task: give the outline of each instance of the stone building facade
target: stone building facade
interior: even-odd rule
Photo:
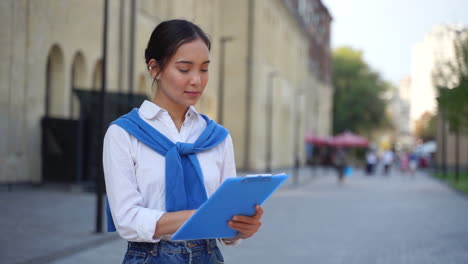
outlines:
[[[468,137],[463,133],[456,134],[451,130],[447,121],[442,118],[437,105],[437,100],[438,92],[435,81],[452,82],[449,80],[442,80],[437,76],[441,73],[447,73],[446,63],[455,63],[456,59],[455,42],[467,38],[468,34],[468,28],[462,25],[436,25],[425,35],[424,40],[413,47],[412,62],[412,72],[410,90],[410,112],[411,126],[414,130],[414,122],[426,111],[437,116],[436,140],[437,146],[433,164],[437,167],[441,168],[445,167],[446,171],[453,171],[457,166],[464,171],[468,170]]]
[[[231,132],[235,146],[238,169],[265,170],[269,161],[272,168],[292,166],[296,156],[303,160],[303,133],[309,130],[321,135],[329,135],[331,120],[331,99],[329,39],[331,17],[319,0],[296,1],[290,0],[138,0],[133,10],[129,0],[109,0],[107,60],[107,90],[145,94],[151,99],[154,89],[144,61],[144,50],[152,30],[159,22],[174,18],[184,18],[197,23],[209,34],[212,41],[210,76],[208,86],[197,107],[199,111],[224,124]],[[41,120],[44,115],[66,119],[78,119],[79,104],[71,89],[75,87],[90,90],[99,90],[101,85],[103,14],[103,1],[81,0],[60,1],[7,0],[0,3],[0,132],[0,183],[23,182],[41,183]],[[135,22],[132,32],[132,16]],[[219,116],[221,105],[223,116]]]

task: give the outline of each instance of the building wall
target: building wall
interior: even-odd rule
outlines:
[[[2,41],[0,49],[2,59],[0,63],[2,71],[6,76],[1,78],[1,98],[9,98],[1,103],[2,107],[1,114],[2,134],[6,140],[2,144],[0,181],[27,181],[40,182],[40,120],[45,112],[46,81],[47,63],[50,53],[54,59],[51,67],[55,70],[52,76],[55,89],[51,91],[50,110],[53,115],[63,117],[70,115],[69,103],[71,95],[70,80],[72,59],[80,50],[84,55],[85,69],[92,69],[100,54],[100,38],[95,41],[84,41],[101,36],[100,30],[102,23],[97,19],[101,17],[102,7],[91,1],[49,1],[45,4],[39,1],[2,1],[1,18],[2,31],[6,31],[6,38]],[[88,79],[88,86],[92,82]]]
[[[436,110],[436,100],[437,92],[433,80],[433,74],[437,72],[448,61],[452,61],[455,57],[454,41],[459,37],[458,32],[464,28],[452,25],[437,25],[425,37],[423,41],[415,45],[413,49],[411,67],[411,97],[410,102],[411,108],[410,112],[411,124],[411,129],[414,130],[414,123],[423,113],[427,111],[434,114]]]
[[[459,137],[450,129],[450,125],[438,112],[437,121],[437,130],[436,137],[437,145],[436,160],[437,166],[442,168],[445,165],[448,171],[454,171],[458,161],[459,168],[463,171],[468,171],[468,136],[466,130],[460,132]],[[450,25],[448,26],[438,26],[432,31],[430,36],[433,40],[433,55],[436,61],[441,62],[438,70],[444,72],[449,69],[442,64],[450,61],[453,65],[456,61],[455,41],[465,41],[468,37],[468,28],[461,26]],[[452,85],[457,84],[457,78],[451,79],[446,79],[447,77],[435,80],[443,82],[449,87]],[[449,71],[445,73],[449,73],[452,71]],[[459,152],[457,153],[457,147]]]
[[[332,92],[329,71],[330,49],[329,44],[330,20],[324,20],[326,28],[325,40],[320,41],[324,51],[310,55],[311,33],[296,14],[292,11],[285,0],[266,1],[253,1],[249,0],[237,1],[224,1],[222,3],[220,13],[223,36],[232,36],[234,40],[226,44],[225,107],[224,125],[230,130],[234,140],[238,167],[243,169],[264,170],[267,166],[268,144],[272,144],[272,168],[293,166],[295,155],[299,154],[300,161],[304,160],[303,140],[305,131],[315,128],[317,135],[330,136],[331,130]],[[245,97],[251,92],[251,121],[247,124],[247,116],[248,102]],[[248,45],[248,27],[253,29],[252,47],[250,51]],[[272,112],[268,112],[269,96],[273,99],[274,108]],[[251,8],[254,16],[252,26],[248,21],[249,8]],[[311,59],[321,66],[314,71],[310,66]],[[252,69],[252,79],[250,84],[247,74],[250,62]],[[272,118],[273,129],[268,129],[267,118]],[[320,4],[321,12],[328,12]],[[316,112],[308,111],[315,106]],[[272,143],[267,142],[270,135]],[[247,146],[244,142],[250,142]]]
[[[209,34],[212,41],[210,79],[205,93],[196,108],[214,119],[218,119],[218,106],[220,42],[221,37],[234,37],[225,47],[224,108],[224,124],[231,132],[234,142],[238,168],[263,170],[265,166],[266,147],[266,94],[272,91],[275,105],[273,113],[273,167],[292,166],[295,152],[303,153],[302,141],[305,130],[314,127],[319,134],[328,135],[331,115],[331,87],[315,77],[308,66],[308,35],[296,18],[285,5],[285,1],[249,0],[230,1],[226,0],[144,0],[136,1],[136,25],[134,51],[129,51],[131,38],[130,23],[131,15],[130,0],[109,1],[107,80],[107,90],[126,92],[133,86],[133,92],[144,93],[151,99],[155,90],[145,64],[144,53],[149,36],[156,25],[163,20],[174,18],[182,18],[191,20],[198,24]],[[78,103],[72,92],[73,87],[99,90],[101,85],[103,3],[90,0],[53,0],[43,1],[21,0],[5,0],[0,3],[0,70],[0,132],[3,136],[0,140],[0,182],[41,182],[41,132],[40,121],[47,109],[51,116],[62,118],[77,118],[79,111]],[[253,5],[253,46],[250,54],[248,48],[248,15],[249,5]],[[251,89],[252,113],[247,113],[247,89]],[[130,56],[133,55],[133,82],[129,82]],[[249,84],[247,70],[250,62],[252,67],[252,79]],[[251,144],[246,145],[246,128],[248,124]],[[269,73],[273,71],[277,73],[268,87]],[[308,109],[312,108],[315,103],[320,105],[311,116]],[[47,88],[50,94],[48,107],[46,103]],[[243,161],[248,152],[249,157],[246,167]],[[251,123],[246,123],[247,114],[251,119]]]
[[[232,40],[225,43],[224,57],[225,55],[224,64],[225,72],[223,85],[224,89],[223,108],[224,112],[223,119],[223,124],[230,132],[233,139],[236,163],[238,167],[242,168],[246,151],[245,144],[246,117],[247,113],[246,109],[247,77],[247,67],[249,60],[247,55],[248,15],[248,0],[230,1],[220,1],[220,34],[219,38],[224,37],[232,38]],[[212,53],[214,59],[218,61],[221,55],[218,47],[218,52]],[[218,78],[218,82],[212,83],[215,90],[220,88],[220,84]],[[220,46],[219,40],[215,45]]]
[[[0,81],[1,89],[0,115],[1,119],[0,131],[6,136],[2,138],[0,158],[1,164],[0,182],[41,181],[40,138],[40,121],[45,113],[47,65],[50,58],[52,62],[51,86],[49,112],[52,117],[67,118],[78,116],[77,103],[71,92],[72,84],[72,72],[75,59],[79,57],[80,65],[75,84],[85,89],[100,89],[102,44],[103,4],[88,0],[83,1],[77,0],[66,1],[52,0],[46,2],[25,0],[15,1],[11,0],[1,2],[1,31],[6,38],[2,38],[0,55],[2,59],[0,63],[2,77]],[[150,87],[152,81],[146,69],[144,53],[150,33],[159,22],[170,17],[175,17],[191,19],[214,32],[215,42],[217,31],[218,1],[207,0],[195,5],[193,1],[189,2],[190,8],[178,8],[178,6],[185,5],[186,1],[147,1],[137,1],[134,61],[134,92],[145,93],[151,98],[155,90]],[[109,1],[107,79],[107,89],[111,91],[128,91],[130,86],[128,74],[130,58],[129,48],[130,30],[130,1]],[[213,96],[216,92],[208,87],[204,100],[200,104],[200,108],[213,116]],[[211,81],[216,82],[216,73]]]
[[[397,149],[409,149],[413,142],[410,130],[410,111],[409,100],[408,102],[411,81],[410,81],[409,77],[404,77],[400,82],[399,86],[391,91],[391,96],[389,105],[387,110],[391,118],[392,124],[395,129],[393,134],[389,142],[394,142]]]
[[[2,158],[0,161],[0,176],[2,179],[12,179],[14,176],[13,167],[17,167],[27,160],[27,144],[23,143],[27,136],[27,126],[24,111],[17,109],[26,107],[26,100],[27,94],[25,89],[26,85],[26,79],[20,76],[26,64],[26,58],[25,54],[26,46],[26,34],[27,24],[24,18],[26,14],[21,15],[18,11],[24,8],[24,3],[19,1],[2,1],[0,4],[0,24],[3,25],[0,29],[0,33],[2,37],[0,40],[0,133],[2,136],[0,140],[0,155]],[[27,175],[27,171],[22,170],[18,176],[22,179]],[[13,30],[13,25],[16,25],[17,30]],[[10,88],[14,85],[15,89]]]
[[[331,82],[331,47],[330,42],[332,17],[328,10],[320,0],[286,0],[284,1],[302,22],[305,29],[309,34],[308,57],[308,79],[306,82],[304,95],[306,99],[306,103],[304,125],[307,132],[317,136],[324,137],[331,136],[333,88]]]
[[[251,146],[253,168],[260,169],[266,167],[266,144],[265,135],[269,132],[264,121],[271,113],[274,127],[271,132],[272,156],[273,167],[284,167],[293,166],[296,141],[303,138],[303,130],[297,135],[296,129],[300,130],[300,124],[297,124],[297,116],[304,111],[299,103],[298,98],[304,89],[307,72],[307,34],[300,26],[295,17],[291,14],[282,1],[264,1],[256,1],[255,12],[255,30],[254,59],[254,74],[253,87],[255,87],[253,95],[253,119],[252,129],[255,133]],[[274,106],[272,113],[265,111],[269,92],[271,94]],[[270,88],[268,78],[273,78],[272,85]],[[271,72],[275,73],[274,77],[268,77]]]
[[[458,142],[456,135],[450,130],[450,126],[446,120],[445,122],[439,114],[437,117],[437,134],[436,132],[437,149],[435,159],[436,157],[436,167],[442,168],[444,163],[448,171],[454,171],[456,166],[457,160],[457,144],[459,149],[458,151],[459,159],[458,157],[459,166],[461,171],[468,171],[468,137],[465,131],[459,134]],[[444,157],[444,151],[445,153],[445,160]],[[445,132],[443,131],[445,126]]]

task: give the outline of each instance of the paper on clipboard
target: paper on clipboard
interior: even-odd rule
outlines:
[[[290,175],[282,174],[281,175],[244,177],[240,178],[230,178],[223,182],[213,195],[182,225],[172,237],[171,240],[189,240],[200,239],[223,238],[232,238],[237,235],[237,231],[228,227],[228,221],[235,215],[253,215],[255,212],[255,204],[261,205],[265,201],[285,182]]]

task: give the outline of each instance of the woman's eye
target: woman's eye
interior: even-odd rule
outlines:
[[[208,69],[201,69],[201,72],[208,72]]]
[[[188,73],[189,71],[190,70],[181,69],[177,69],[181,72],[184,73]]]

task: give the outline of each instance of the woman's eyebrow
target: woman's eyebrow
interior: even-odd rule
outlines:
[[[176,64],[182,63],[185,64],[195,64],[191,61],[181,60],[179,61],[177,61]],[[206,64],[210,63],[210,60],[207,60],[202,63],[202,64]]]
[[[176,64],[181,63],[188,64],[192,64],[194,63],[190,61],[180,60],[182,61],[177,61]]]

